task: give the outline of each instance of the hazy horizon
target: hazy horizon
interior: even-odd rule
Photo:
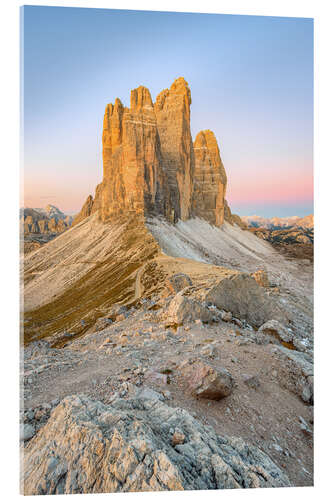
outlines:
[[[313,215],[313,212],[305,213],[301,215],[300,215],[293,213],[289,213],[286,215],[262,215],[259,213],[241,213],[241,211],[238,211],[238,212],[234,210],[233,212],[242,217],[248,216],[249,217],[257,216],[262,217],[267,219],[271,219],[275,217],[282,218],[300,217],[302,218],[309,215]],[[65,215],[73,216],[77,214],[80,210],[83,207],[81,207],[77,210],[63,210],[60,206],[54,205],[57,208],[62,211]],[[30,206],[26,205],[19,207],[22,209],[26,208],[39,209],[45,209],[47,205],[52,205],[54,204],[49,203],[45,203],[47,204],[43,206]]]
[[[228,179],[227,199],[233,212],[242,215],[259,215],[264,217],[303,216],[313,213],[313,23],[311,19],[115,10],[60,7],[27,6],[22,8],[24,53],[23,87],[24,91],[24,175],[21,180],[24,187],[24,206],[42,207],[52,203],[66,213],[78,213],[89,193],[94,195],[95,186],[102,180],[102,125],[105,106],[119,97],[125,105],[129,105],[130,90],[140,85],[148,87],[154,100],[161,90],[170,86],[175,78],[182,76],[188,81],[192,93],[191,124],[193,141],[201,129],[212,129],[217,138]]]

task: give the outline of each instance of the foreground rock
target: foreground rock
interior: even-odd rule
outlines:
[[[234,383],[232,376],[228,371],[221,367],[218,369],[213,368],[212,366],[199,360],[191,360],[193,362],[185,361],[181,368],[181,372],[190,391],[195,397],[214,400],[219,400],[227,396],[231,393]]]
[[[187,412],[179,408],[171,408],[159,401],[146,399],[116,400],[111,407],[83,396],[71,396],[66,398],[56,407],[47,423],[29,443],[25,449],[23,486],[24,494],[60,494],[206,489],[273,487],[291,486],[287,476],[273,463],[271,459],[257,448],[247,445],[242,439],[217,436],[211,427],[204,427]]]

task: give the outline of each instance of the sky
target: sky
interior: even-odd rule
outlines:
[[[228,179],[227,198],[233,212],[240,215],[287,216],[313,213],[313,19],[207,14],[175,13],[54,7],[26,6],[21,9],[22,57],[22,100],[23,174],[21,178],[24,191],[23,206],[42,207],[50,203],[71,214],[79,211],[88,194],[94,194],[95,187],[102,179],[102,125],[105,106],[119,97],[124,105],[129,105],[130,91],[140,85],[148,87],[154,100],[162,89],[170,87],[175,78],[182,76],[188,81],[192,93],[191,126],[193,141],[200,130],[211,129],[216,135]]]

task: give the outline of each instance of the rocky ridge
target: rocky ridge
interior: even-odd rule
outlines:
[[[260,227],[250,227],[249,230],[258,237],[269,242],[277,250],[288,258],[306,259],[313,262],[314,250],[314,228],[292,227],[285,229],[268,229]]]
[[[73,218],[63,213],[56,207],[52,205],[46,205],[48,206],[44,209],[26,208],[20,209],[20,221],[24,234],[30,233],[37,234],[56,233],[60,233],[71,227]]]
[[[241,219],[250,227],[259,227],[267,229],[280,229],[293,228],[314,229],[314,217],[312,214],[302,218],[298,216],[286,217],[278,217],[266,218],[259,216],[242,216]]]

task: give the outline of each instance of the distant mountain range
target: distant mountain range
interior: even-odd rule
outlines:
[[[313,214],[311,214],[302,218],[298,216],[284,217],[280,218],[278,217],[266,218],[259,216],[255,215],[251,216],[244,216],[240,218],[247,224],[249,228],[254,227],[258,227],[269,229],[279,229],[294,228],[313,229],[314,225],[314,218]]]
[[[24,234],[42,234],[61,233],[70,227],[73,221],[73,217],[64,213],[58,208],[52,205],[48,205],[44,208],[31,208],[25,207],[20,209],[20,222],[23,228]]]

